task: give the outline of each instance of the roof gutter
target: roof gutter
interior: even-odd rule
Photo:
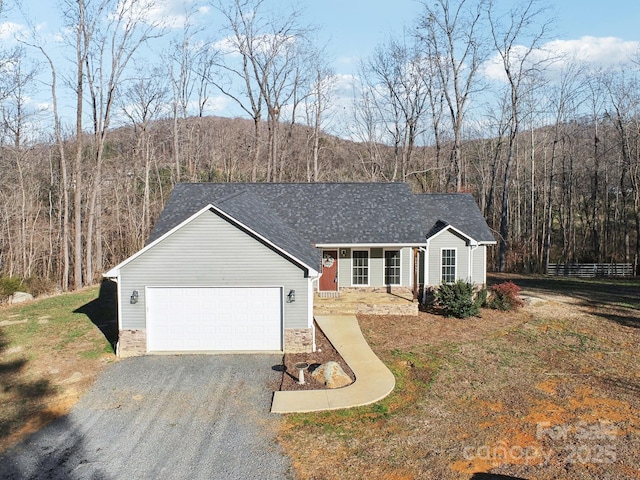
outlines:
[[[379,243],[318,243],[313,245],[317,248],[373,248],[396,247],[400,248],[405,247],[417,247],[426,246],[426,243],[422,242],[408,243],[386,243],[383,242]]]

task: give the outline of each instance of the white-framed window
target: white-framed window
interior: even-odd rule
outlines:
[[[456,248],[451,249],[443,248],[441,251],[441,283],[454,283],[456,280]]]
[[[400,250],[384,250],[384,279],[385,285],[401,285],[401,255]]]
[[[369,252],[366,250],[352,250],[352,285],[369,285]]]

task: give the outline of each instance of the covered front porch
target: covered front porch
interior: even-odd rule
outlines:
[[[314,296],[314,315],[354,315],[358,314],[381,315],[419,315],[419,302],[413,300],[413,292],[407,289],[394,289],[386,291],[366,291],[359,289],[341,289],[338,296],[326,297],[316,292]]]

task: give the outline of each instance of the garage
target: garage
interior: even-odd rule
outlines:
[[[152,352],[173,352],[246,351],[282,351],[282,288],[278,287],[147,287],[145,291],[147,324],[147,351]]]

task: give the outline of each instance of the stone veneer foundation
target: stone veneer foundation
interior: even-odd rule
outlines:
[[[146,355],[146,331],[141,329],[139,330],[120,330],[116,350],[117,355],[121,358]],[[285,329],[284,335],[285,353],[309,353],[313,351],[313,328],[305,329]]]
[[[140,329],[138,330],[120,330],[116,350],[116,354],[120,357],[127,357],[138,356],[146,354],[146,330]]]
[[[313,328],[307,328],[303,329],[284,329],[284,351],[287,353],[311,353],[314,347],[313,336]]]

